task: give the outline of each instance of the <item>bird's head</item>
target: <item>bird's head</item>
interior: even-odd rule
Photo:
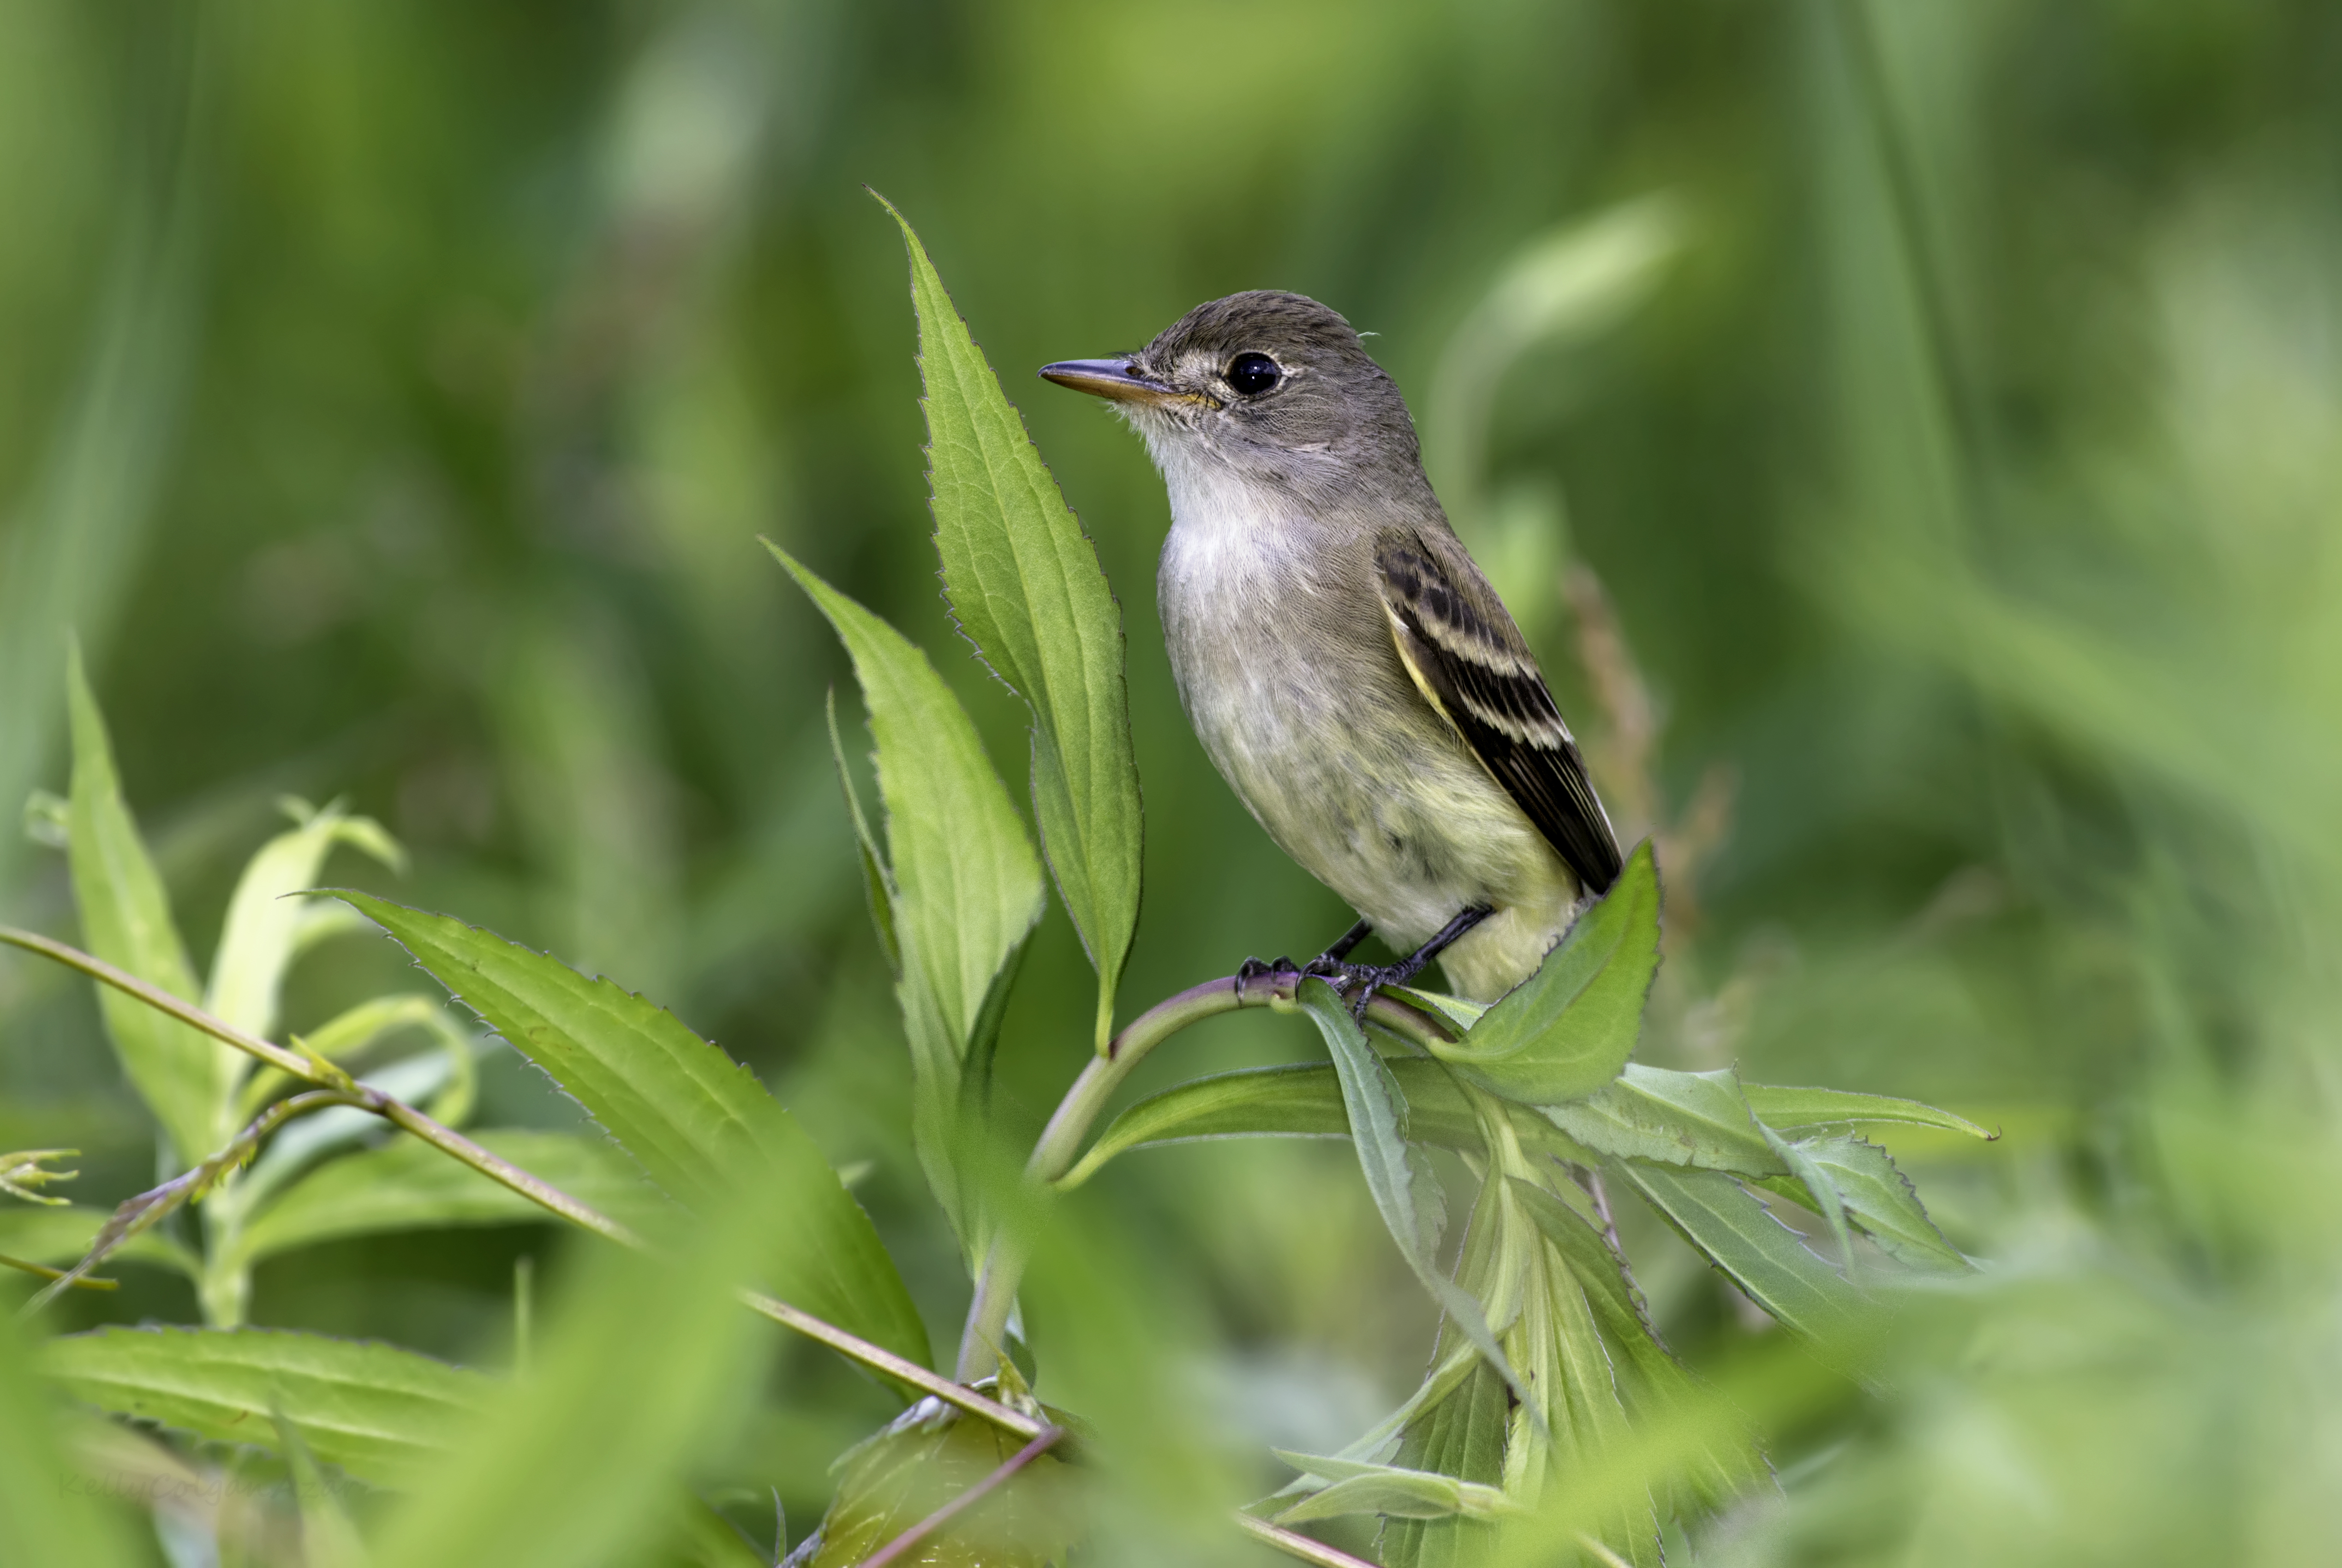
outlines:
[[[1197,306],[1136,354],[1052,364],[1038,373],[1048,381],[1109,400],[1144,436],[1166,473],[1199,462],[1226,466],[1252,478],[1277,480],[1316,491],[1336,474],[1418,464],[1416,435],[1403,399],[1386,374],[1364,352],[1358,335],[1340,314],[1302,295],[1266,290],[1237,294]]]

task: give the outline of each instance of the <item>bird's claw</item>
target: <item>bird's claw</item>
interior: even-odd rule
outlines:
[[[1235,977],[1235,989],[1241,997],[1254,983],[1298,977],[1302,972],[1291,957],[1281,955],[1275,960],[1264,961],[1256,957],[1247,957],[1238,969]]]
[[[1372,1001],[1385,986],[1404,984],[1413,977],[1403,965],[1379,965],[1355,964],[1320,957],[1303,968],[1302,975],[1324,980],[1346,1004],[1354,1019],[1363,1026]]]
[[[1303,979],[1314,978],[1325,981],[1345,1002],[1355,1019],[1363,1024],[1371,1002],[1383,987],[1406,984],[1414,975],[1405,964],[1377,965],[1351,963],[1329,954],[1323,954],[1302,964],[1286,954],[1270,961],[1247,956],[1235,974],[1235,989],[1241,997],[1256,984],[1296,987]]]
[[[1371,965],[1350,966],[1336,988],[1347,1003],[1354,1020],[1363,1026],[1371,1003],[1384,987],[1406,984],[1414,976],[1404,965],[1377,966]]]

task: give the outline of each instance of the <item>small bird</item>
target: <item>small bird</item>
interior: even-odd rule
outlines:
[[[1217,769],[1276,844],[1363,917],[1306,970],[1333,978],[1359,1008],[1378,986],[1406,984],[1436,956],[1456,992],[1490,1003],[1533,974],[1584,903],[1607,890],[1622,866],[1616,837],[1569,730],[1517,625],[1450,526],[1421,466],[1417,437],[1402,395],[1340,314],[1299,294],[1253,290],[1197,306],[1135,355],[1051,364],[1038,373],[1050,382],[1107,399],[1140,434],[1166,484],[1173,523],[1158,566],[1157,601],[1176,684],[1195,730]],[[1406,959],[1392,966],[1352,964],[1348,955],[1371,929]]]

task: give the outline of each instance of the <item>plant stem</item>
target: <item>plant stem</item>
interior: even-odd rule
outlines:
[[[1229,976],[1205,982],[1166,999],[1136,1018],[1111,1040],[1105,1054],[1087,1062],[1048,1121],[1027,1162],[1026,1179],[1037,1189],[1044,1189],[1069,1171],[1098,1115],[1131,1072],[1157,1044],[1202,1020],[1250,1006],[1290,1007],[1301,974],[1282,971],[1253,977]],[[1024,1243],[1003,1233],[996,1237],[981,1264],[959,1351],[957,1375],[967,1380],[989,1373],[1005,1340],[1006,1323],[1027,1258]],[[1418,1044],[1451,1038],[1442,1024],[1414,1007],[1378,993],[1368,1005],[1368,1020]]]
[[[565,1220],[623,1244],[642,1249],[646,1243],[627,1227],[488,1151],[425,1114],[377,1090],[349,1083],[345,1074],[253,1036],[87,953],[33,933],[0,925],[0,942],[55,959],[136,998],[200,1031],[278,1067],[297,1080],[322,1086],[335,1099],[383,1117]],[[867,1366],[1027,1438],[1036,1435],[1043,1423],[826,1322],[770,1297],[743,1292],[743,1300],[756,1311]],[[255,1124],[264,1132],[312,1106],[305,1094],[269,1107]],[[90,1261],[68,1275],[78,1279]]]
[[[642,1244],[630,1230],[405,1103],[365,1085],[355,1084],[341,1071],[240,1030],[198,1007],[91,954],[49,938],[16,928],[0,925],[0,944],[14,945],[61,962],[279,1070],[294,1079],[353,1094],[350,1104],[384,1118],[525,1197],[581,1226],[626,1245]]]
[[[295,1053],[240,1031],[189,1003],[89,954],[32,932],[0,924],[0,943],[41,954],[75,969],[219,1040],[256,1057],[304,1082],[322,1082],[310,1062]]]
[[[619,1243],[638,1248],[646,1243],[629,1228],[531,1174],[484,1148],[422,1112],[380,1092],[361,1089],[366,1099],[365,1107],[552,1213]]]
[[[30,1315],[81,1279],[119,1246],[188,1203],[203,1196],[253,1154],[261,1142],[285,1123],[322,1109],[359,1104],[355,1096],[336,1086],[309,1091],[273,1104],[224,1147],[164,1183],[123,1202],[103,1225],[82,1260],[26,1302],[19,1315]],[[216,1288],[215,1277],[206,1269],[196,1283],[206,1293]],[[207,1313],[214,1303],[205,1301]]]
[[[328,1103],[348,1104],[380,1116],[571,1223],[629,1247],[647,1246],[633,1231],[402,1102],[351,1080],[337,1069],[236,1029],[215,1016],[85,952],[18,927],[0,926],[0,943],[42,954],[90,976],[326,1093],[295,1096],[265,1109],[246,1134],[264,1134],[283,1120]],[[1190,988],[1142,1014],[1086,1067],[1037,1144],[1028,1171],[1046,1182],[1067,1170],[1090,1124],[1130,1069],[1160,1042],[1200,1019],[1243,1007],[1289,1004],[1299,975],[1281,973],[1241,984],[1233,976]],[[744,1289],[739,1297],[751,1309],[863,1364],[1028,1441],[1028,1455],[1046,1448],[1038,1439],[1060,1430],[776,1299]],[[1237,1526],[1273,1549],[1324,1568],[1372,1568],[1361,1561],[1296,1533],[1238,1513]],[[1439,1023],[1392,998],[1377,996],[1368,1010],[1371,1020],[1413,1041],[1446,1037]],[[996,1268],[1006,1256],[997,1243],[984,1277],[996,1281],[990,1297],[979,1286],[978,1306],[996,1297],[998,1323],[1004,1324],[1021,1266]],[[83,1282],[90,1258],[26,1303],[29,1312],[62,1289]]]
[[[863,1364],[1027,1440],[1038,1434],[1046,1423],[963,1384],[955,1382],[775,1298],[744,1289],[739,1297],[751,1309]]]
[[[1323,1568],[1373,1568],[1372,1564],[1316,1540],[1239,1511],[1234,1516],[1238,1527],[1265,1544],[1291,1556]]]

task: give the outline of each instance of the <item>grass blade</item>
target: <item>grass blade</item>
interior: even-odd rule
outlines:
[[[303,1568],[363,1568],[368,1560],[364,1543],[296,1424],[284,1415],[280,1403],[272,1405],[272,1423],[278,1436],[278,1451],[286,1459],[298,1511]]]
[[[736,1304],[733,1283],[772,1268],[792,1194],[764,1183],[752,1163],[725,1183],[726,1199],[690,1224],[677,1247],[659,1258],[616,1248],[596,1249],[539,1343],[529,1377],[501,1385],[420,1476],[407,1507],[385,1525],[375,1558],[385,1568],[433,1568],[450,1563],[495,1563],[501,1568],[580,1568],[658,1560],[656,1545],[687,1531],[682,1484],[693,1468],[732,1442],[772,1350],[773,1333]]]

